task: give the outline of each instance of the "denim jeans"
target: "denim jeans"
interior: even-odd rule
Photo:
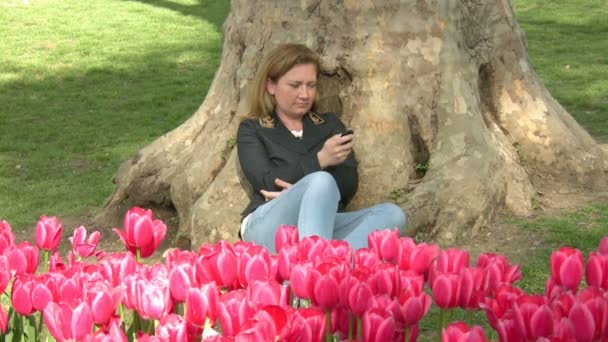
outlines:
[[[340,198],[339,190],[333,177],[328,172],[320,171],[309,174],[286,190],[277,197],[259,207],[250,214],[244,227],[242,237],[244,241],[249,241],[268,248],[273,254],[275,251],[275,235],[279,225],[290,225],[297,226],[300,238],[316,235],[328,239],[345,240],[355,249],[367,247],[367,236],[376,229],[398,228],[401,235],[405,230],[406,216],[399,206],[391,203],[384,203],[353,212],[337,213],[338,205]]]

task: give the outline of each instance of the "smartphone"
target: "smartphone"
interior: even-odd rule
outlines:
[[[354,133],[352,129],[348,129],[346,130],[340,134],[342,135],[340,136],[345,136],[350,135]]]

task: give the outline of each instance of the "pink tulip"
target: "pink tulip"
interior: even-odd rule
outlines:
[[[242,287],[246,287],[251,282],[258,280],[266,281],[272,277],[271,270],[272,269],[268,250],[260,246],[255,246],[248,249],[238,257],[238,271],[237,278]]]
[[[284,245],[279,251],[277,255],[277,281],[282,282],[288,280],[291,272],[292,265],[296,263],[297,259],[298,249],[297,245]]]
[[[595,334],[595,321],[593,315],[586,305],[580,303],[576,303],[572,308],[570,312],[568,317],[574,329],[574,334],[577,341],[585,342],[587,341],[592,342]]]
[[[414,240],[408,237],[404,237],[400,239],[400,254],[398,257],[398,263],[401,270],[411,270],[419,274],[426,276],[431,265],[440,253],[440,248],[436,245],[428,245],[425,243],[415,244]]]
[[[529,340],[535,340],[542,337],[551,337],[554,324],[554,314],[550,307],[545,303],[545,298],[539,295],[522,295],[514,305],[513,310],[516,324],[521,335],[526,337]]]
[[[363,316],[363,322],[362,331],[364,340],[372,342],[376,341],[378,342],[391,341],[395,341],[396,326],[395,321],[391,315],[380,309],[370,309]]]
[[[77,255],[82,258],[87,257],[94,255],[98,243],[100,239],[100,234],[98,230],[94,232],[87,238],[87,232],[85,226],[80,226],[76,228],[73,235],[70,239],[72,246],[72,251]]]
[[[375,251],[381,259],[390,262],[396,263],[398,257],[400,253],[399,233],[397,229],[392,230],[388,229],[382,230],[377,230],[373,232],[368,235],[368,244],[371,250]]]
[[[42,215],[36,225],[35,232],[35,237],[36,243],[39,248],[43,250],[52,250],[56,249],[59,245],[61,238],[62,230],[62,226],[56,217],[49,217]]]
[[[557,284],[561,285],[575,292],[577,289],[583,277],[583,257],[580,250],[569,247],[561,247],[558,251],[554,251],[551,255],[550,260],[551,275]]]
[[[595,333],[592,340],[599,340],[608,337],[608,298],[604,297],[605,292],[597,288],[589,287],[584,289],[578,293],[576,299],[578,303],[584,304],[591,314],[594,320]],[[585,310],[581,310],[577,315],[581,316],[585,319],[586,313],[582,312]],[[574,308],[574,304],[573,306],[569,314],[571,314]]]
[[[298,260],[301,260],[311,262],[314,264],[323,256],[328,244],[328,240],[323,239],[317,236],[310,236],[302,238],[298,245]]]
[[[289,305],[289,299],[288,288],[279,284],[273,280],[267,280],[265,281],[255,281],[249,284],[247,289],[248,299],[254,308],[260,309],[266,306],[271,305],[282,307]]]
[[[117,229],[113,229],[119,236],[127,250],[135,254],[139,251],[139,256],[143,258],[151,256],[155,251],[164,238],[166,233],[167,227],[161,220],[155,220],[151,210],[145,210],[138,207],[134,207],[126,213],[124,221],[124,231]]]
[[[187,327],[186,323],[182,317],[178,315],[174,314],[169,314],[161,318],[160,324],[156,327],[156,336],[165,341],[184,342],[188,341]]]
[[[432,289],[433,297],[436,303],[440,308],[445,309],[455,308],[458,303],[458,290],[459,276],[455,274],[451,273],[441,273],[436,275],[434,280],[432,284]]]
[[[586,267],[586,281],[589,286],[594,286],[599,288],[608,289],[608,255],[595,252],[591,252],[588,259]]]
[[[27,316],[31,314],[35,311],[32,301],[31,294],[35,283],[30,276],[22,276],[15,279],[12,286],[11,293],[12,305],[16,313],[17,313],[23,316]]]
[[[244,325],[248,318],[252,316],[255,312],[246,299],[246,294],[244,290],[234,290],[222,295],[218,303],[218,317],[222,331],[225,336],[235,336],[241,331],[242,325]]]
[[[196,265],[196,278],[199,283],[205,283],[213,281],[220,287],[236,288],[238,265],[237,257],[234,251],[228,244],[220,243],[212,250],[207,253],[202,253],[199,251],[198,261]]]
[[[347,275],[347,267],[343,264],[328,261],[318,265],[311,271],[310,276],[311,301],[322,309],[325,310],[330,310],[338,304],[340,299],[338,292],[339,285]]]
[[[462,322],[455,322],[448,325],[442,332],[441,342],[458,342],[462,341],[475,342],[482,342],[487,341],[485,334],[482,327],[478,326],[469,327],[466,323]]]
[[[399,276],[399,271],[395,264],[387,263],[380,263],[372,272],[368,281],[375,295],[376,294],[386,294],[392,297],[397,297],[399,291],[398,286]]]
[[[11,281],[12,277],[9,266],[9,262],[7,256],[5,255],[0,254],[0,270],[4,271],[0,271],[0,294],[4,292],[9,282]],[[10,271],[5,271],[8,270]]]
[[[498,287],[495,291],[493,297],[486,297],[483,303],[480,303],[480,307],[485,310],[489,325],[496,330],[498,330],[499,321],[509,313],[514,304],[524,293],[521,289],[513,287],[505,284]]]
[[[520,270],[519,265],[510,265],[506,257],[492,253],[483,253],[478,257],[477,266],[478,267],[483,270],[484,278],[483,280],[484,288],[487,293],[492,293],[501,283],[508,283],[512,284],[521,279],[522,275]]]
[[[196,281],[195,268],[190,262],[175,262],[171,267],[169,271],[169,287],[172,298],[177,302],[185,302],[188,291],[193,286],[198,286]]]
[[[436,275],[440,273],[451,273],[458,274],[464,268],[469,266],[469,261],[470,257],[467,251],[451,248],[441,251],[431,266],[429,272],[429,283],[433,283]]]
[[[116,318],[111,320],[108,331],[99,330],[93,335],[88,335],[84,342],[127,342],[128,340],[124,332],[120,326],[120,318]]]
[[[598,253],[604,255],[608,255],[608,236],[604,236],[600,241],[598,248]]]
[[[136,289],[138,293],[137,297],[138,301],[136,307],[142,318],[153,320],[159,320],[170,312],[172,305],[171,297],[169,291],[168,286],[164,286],[155,282],[139,281]]]
[[[370,249],[366,248],[361,248],[355,251],[355,256],[354,267],[355,269],[359,267],[363,266],[369,269],[374,269],[380,264],[380,260],[379,256],[375,252]]]
[[[39,252],[37,248],[26,241],[19,244],[13,248],[8,253],[8,259],[7,257],[10,272],[14,275],[27,273],[28,274],[34,274],[38,266]]]
[[[297,341],[322,341],[325,333],[326,317],[323,311],[313,308],[302,308],[287,315],[287,321],[285,329],[283,329],[278,339],[280,341],[296,342]]]
[[[479,309],[479,302],[481,299],[486,297],[483,291],[483,281],[484,275],[482,269],[476,267],[472,268],[464,268],[459,275],[459,279],[457,292],[458,300],[458,306],[464,309],[470,309],[475,310]]]
[[[280,225],[275,236],[275,243],[276,251],[279,252],[286,246],[291,246],[297,244],[299,237],[297,227],[294,226]]]
[[[12,231],[11,227],[8,222],[4,220],[0,220],[0,255],[2,255],[5,250],[14,246],[14,234]]]
[[[206,320],[215,321],[217,317],[217,305],[219,298],[219,292],[215,284],[216,283],[207,283],[200,288],[191,288],[188,293],[186,300],[186,309],[185,318],[188,322],[198,326],[204,326]]]
[[[431,298],[428,294],[424,293],[415,294],[412,292],[402,292],[399,298],[400,307],[402,316],[405,322],[406,326],[412,326],[417,325],[420,320],[425,316],[429,309],[431,305]]]
[[[112,287],[105,281],[97,281],[87,289],[86,299],[92,309],[94,321],[98,326],[108,325],[112,320],[117,309],[125,295],[126,290],[124,286]]]
[[[82,340],[91,333],[93,326],[93,315],[90,308],[86,302],[82,302],[74,308],[71,307],[67,304],[50,302],[44,310],[43,315],[45,324],[51,334],[57,341]]]
[[[362,317],[364,313],[369,307],[370,302],[373,298],[374,294],[371,288],[365,281],[355,280],[347,291],[348,295],[347,302],[350,309],[356,317]]]
[[[99,265],[99,272],[113,287],[119,286],[127,276],[135,273],[138,267],[134,256],[130,253],[112,253],[102,260]]]
[[[297,297],[304,299],[311,299],[312,295],[311,274],[313,270],[312,264],[308,263],[306,264],[297,264],[293,266],[290,276],[290,283],[292,290]]]

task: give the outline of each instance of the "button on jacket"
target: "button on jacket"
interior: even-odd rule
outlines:
[[[238,155],[241,167],[253,190],[251,201],[242,214],[243,218],[267,201],[259,190],[276,191],[284,190],[275,184],[275,179],[279,178],[289,183],[293,184],[308,174],[322,170],[317,159],[317,154],[322,148],[326,140],[334,135],[345,131],[345,126],[334,113],[317,114],[310,111],[303,119],[303,138],[297,138],[284,126],[275,113],[259,119],[245,119],[240,123],[237,135],[237,143]],[[357,163],[352,152],[344,162],[336,166],[328,167],[324,170],[332,175],[336,182],[340,191],[341,199],[339,205],[339,211],[343,210],[349,199],[355,194],[358,184]]]

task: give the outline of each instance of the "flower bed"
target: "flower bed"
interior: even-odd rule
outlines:
[[[396,230],[376,231],[369,236],[369,248],[353,251],[346,242],[309,237],[300,240],[295,227],[280,226],[275,240],[278,253],[274,256],[260,246],[244,242],[203,245],[197,252],[174,249],[167,252],[162,263],[148,264],[141,261],[154,253],[166,233],[166,224],[154,218],[151,211],[135,207],[126,214],[123,230],[115,229],[128,251],[119,253],[106,253],[97,249],[100,236],[97,231],[89,235],[84,227],[77,227],[71,240],[72,248],[64,260],[57,250],[63,228],[56,218],[43,216],[36,225],[35,246],[28,242],[15,243],[10,224],[0,220],[0,291],[13,304],[8,310],[0,304],[0,341],[39,340],[43,324],[56,340],[99,341],[327,341],[341,340],[374,341],[416,341],[420,324],[433,304],[441,309],[442,341],[485,341],[486,336],[481,326],[470,327],[464,322],[447,322],[445,312],[459,307],[469,312],[483,311],[501,341],[604,341],[608,335],[608,238],[602,239],[597,252],[591,252],[585,265],[582,253],[575,248],[563,247],[551,254],[551,272],[544,294],[528,294],[514,285],[522,276],[518,265],[511,265],[504,256],[489,253],[481,254],[472,267],[468,251],[453,249],[441,250],[437,245],[417,244],[410,238],[399,237]],[[584,275],[588,286],[579,289]]]

